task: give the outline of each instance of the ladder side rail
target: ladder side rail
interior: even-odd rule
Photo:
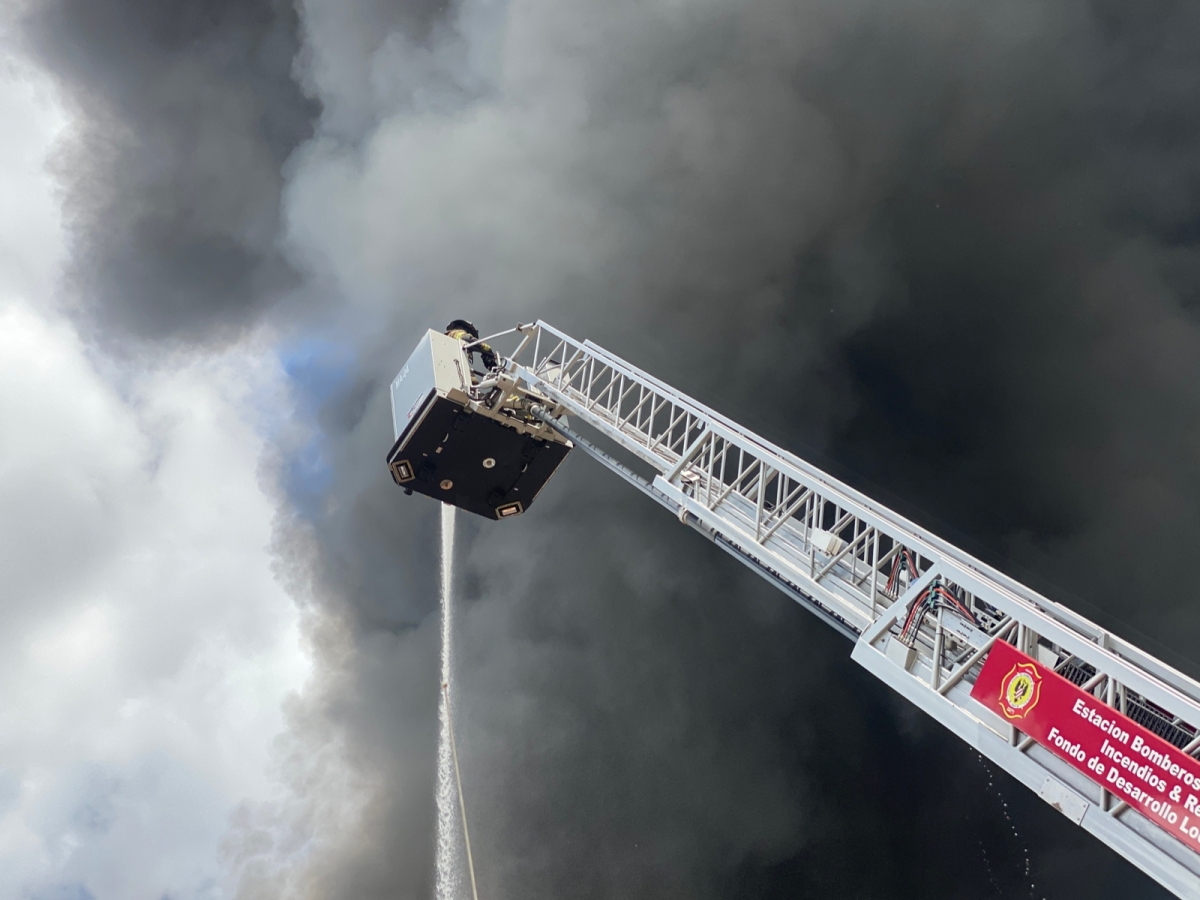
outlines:
[[[879,648],[869,647],[865,639],[858,642],[852,655],[857,662],[967,741],[1085,828],[1154,878],[1184,898],[1200,895],[1200,855],[1134,810],[1122,816],[1123,805],[1112,806],[1112,795],[1030,738],[1020,742],[1021,734],[990,711],[984,710],[970,698],[970,682],[959,678],[945,689],[932,690],[925,669],[921,665],[907,672],[892,663]],[[1081,801],[1072,807],[1059,805],[1062,790],[1047,790],[1052,783],[1064,786]],[[1010,619],[999,636],[1013,642],[1010,632],[1018,623]],[[1104,675],[1098,675],[1090,682],[1092,695],[1103,685]],[[1104,705],[1103,697],[1096,697],[1096,704]]]
[[[989,576],[991,572],[977,570],[971,558],[960,560],[957,554],[944,556],[940,548],[908,529],[898,531],[888,517],[882,516],[826,483],[808,478],[808,472],[789,466],[791,460],[764,456],[759,446],[741,439],[741,435],[726,431],[723,423],[709,422],[704,441],[717,436],[756,459],[760,465],[774,465],[811,490],[815,497],[828,490],[834,496],[822,499],[850,509],[858,521],[935,560],[954,563],[960,574],[955,583],[974,584],[976,593],[992,605],[1018,616],[1021,621],[1095,667],[1107,671],[1116,668],[1121,681],[1187,722],[1200,722],[1200,704],[1153,672],[1146,672],[1135,663],[1131,667],[1117,651],[1101,647],[1097,640],[1106,634],[1099,629],[1089,629],[1080,634],[1073,621],[1064,622],[1055,614],[1061,607],[1046,610]],[[764,540],[760,526],[761,514],[761,476],[745,491],[744,500],[757,504],[750,529],[735,519],[709,523],[741,541],[744,549],[761,548],[756,555],[765,555],[796,578],[805,578],[801,567],[777,551],[782,540],[777,530]],[[580,406],[577,399],[553,390],[557,401],[623,446],[639,454],[646,462],[662,464],[661,458],[645,450],[643,441],[628,441],[628,423],[624,429],[609,415],[598,415],[594,406],[590,409]],[[852,609],[840,611],[857,623],[858,619],[855,599],[844,596],[838,598]],[[1019,604],[1023,611],[1017,614],[1010,604]],[[684,476],[684,469],[680,469],[676,481]],[[818,581],[810,570],[808,579]],[[731,503],[728,494],[721,503]],[[735,480],[733,493],[739,493]]]
[[[664,452],[661,448],[650,450],[645,441],[637,439],[628,433],[629,425],[623,430],[613,421],[611,416],[602,414],[593,407],[588,407],[589,400],[582,392],[563,388],[551,382],[543,380],[532,371],[522,366],[516,366],[514,373],[518,378],[565,409],[568,414],[578,417],[656,470],[661,471],[664,465],[663,458]]]
[[[1188,723],[1200,724],[1200,702],[1096,640],[1087,632],[1082,633],[1007,587],[952,556],[943,556],[936,547],[924,545],[924,554],[941,566],[949,579],[1053,642],[1101,671],[1111,674],[1123,683]],[[741,508],[724,520],[725,527],[753,552],[768,552],[779,564],[786,565],[799,577],[819,582],[814,571],[804,572],[780,552],[781,536],[778,531],[764,542],[756,531],[761,512],[761,477],[755,487],[741,491],[735,490],[705,516],[714,527],[722,527],[720,519],[709,518],[720,515],[722,507],[733,507],[733,496],[737,495]],[[854,509],[853,499],[835,496],[832,500],[839,508],[847,504],[860,521],[914,550],[910,534],[892,529],[886,520],[875,516],[868,510]],[[796,481],[807,481],[804,472],[794,472]],[[722,426],[713,424],[713,436],[721,436]],[[823,554],[825,566],[832,562],[834,554]],[[683,493],[681,483],[670,483],[670,487]],[[786,466],[786,461],[774,460],[775,465]],[[847,602],[854,603],[855,598],[842,596]],[[816,485],[809,483],[817,497]],[[688,503],[697,503],[689,496]]]
[[[1200,889],[1200,857],[1140,815],[1116,817],[1102,810],[1098,804],[1099,788],[1042,747],[1036,746],[1029,752],[1021,751],[969,707],[981,710],[969,700],[969,688],[960,682],[946,696],[931,690],[911,674],[894,665],[880,651],[865,648],[861,642],[855,647],[853,658],[878,678],[1049,802],[1062,803],[1061,789],[1053,797],[1046,793],[1050,784],[1060,785],[1080,802],[1070,818],[1179,897],[1195,897]],[[1065,805],[1058,807],[1067,815]]]
[[[1072,631],[1030,604],[974,572],[959,566],[953,560],[937,559],[934,564],[942,577],[963,588],[1024,627],[1031,638],[1044,637],[1070,656],[1092,665],[1102,675],[1136,691],[1140,695],[1173,715],[1185,725],[1194,728],[1190,723],[1200,723],[1200,704],[1109,650]],[[764,546],[753,541],[749,498],[741,498],[744,504],[740,516],[723,516],[706,509],[691,498],[683,497],[679,499],[695,515],[755,556],[784,571],[805,590],[826,599],[824,605],[830,606],[862,630],[873,618],[872,609],[846,589],[853,576],[844,565],[837,583],[823,582],[810,571],[806,573],[793,554],[782,553],[778,547]],[[922,663],[933,666],[935,637],[926,632],[914,649],[918,650]],[[938,680],[942,671],[952,678],[952,668],[938,658]],[[829,556],[826,567],[836,563],[836,557]]]
[[[705,430],[724,432],[725,439],[746,451],[770,460],[768,464],[785,470],[789,476],[799,480],[805,475],[810,487],[819,487],[840,505],[854,509],[860,519],[925,555],[949,558],[1019,596],[1045,614],[1081,634],[1094,643],[1106,643],[1111,651],[1171,686],[1178,693],[1200,702],[1200,685],[1177,670],[1114,635],[1087,619],[1039,594],[890,510],[879,507],[868,498],[789,453],[752,434],[730,420],[587,341],[580,343],[540,322],[539,329],[545,329],[559,339],[559,346],[569,346],[578,354],[592,357],[629,379],[639,380],[656,390],[660,398],[706,422]],[[638,452],[654,439],[643,433],[644,440],[626,440],[621,429],[603,431],[662,472],[663,461],[656,453]]]
[[[737,546],[741,552],[776,570],[782,571],[793,584],[811,581],[811,571],[806,573],[804,564],[795,553],[780,553],[789,529],[776,529],[768,546],[754,540],[752,518],[748,515],[737,516],[728,504],[720,517],[707,517],[707,524]],[[569,414],[575,415],[621,446],[645,460],[648,454],[642,441],[629,441],[628,436],[611,417],[585,405],[588,401],[580,392],[559,390],[552,382],[541,381],[523,367],[516,367],[520,376],[546,394]],[[855,634],[871,621],[871,604],[866,598],[853,596],[862,592],[857,587],[845,592],[836,590],[833,585],[808,584],[807,588],[823,597],[822,605],[855,624]],[[807,547],[807,537],[802,530],[795,530],[791,542],[794,551],[796,543]],[[740,478],[744,479],[751,468],[742,458]],[[757,479],[745,483],[745,491],[756,491]],[[830,576],[843,574],[830,571]],[[828,562],[823,556],[822,566]]]
[[[626,435],[619,422],[613,423],[611,416],[601,416],[595,415],[595,406],[591,409],[581,408],[570,402],[571,398],[559,394],[559,400],[567,402],[574,412],[586,419],[623,445],[635,450],[642,450],[642,442],[631,443],[624,439]],[[904,533],[897,533],[889,527],[891,523],[871,515],[871,511],[860,508],[852,509],[859,505],[853,501],[858,499],[842,496],[836,496],[835,501],[839,506],[850,505],[853,512],[857,513],[858,520],[864,522],[866,526],[875,528],[908,546],[916,544],[921,535],[915,535]],[[718,434],[729,443],[740,445],[742,449],[756,455],[762,451],[754,445],[747,446],[737,433],[725,433],[724,425],[713,422],[704,431],[708,432],[706,439],[710,439],[714,434]],[[1167,695],[1163,695],[1153,690],[1143,691],[1157,702],[1163,704],[1174,712],[1176,705]],[[752,545],[761,545],[759,540],[762,535],[762,528],[756,524],[756,534],[752,535],[744,532],[741,528],[736,529],[744,541],[748,541]],[[800,470],[795,470],[791,474],[793,479],[799,482],[809,481],[810,490],[820,487],[829,487],[825,485],[818,485],[806,478],[807,473]],[[1195,708],[1186,703],[1182,717],[1196,719]],[[937,548],[925,545],[926,554],[936,558],[941,556]],[[792,468],[786,464],[791,460],[780,460],[776,458],[770,461],[783,468]],[[1073,648],[1080,646],[1079,642],[1065,641],[1060,643]],[[756,499],[761,499],[762,493],[761,489],[762,479],[760,478],[756,495]],[[761,521],[761,502],[756,512],[756,522]],[[653,461],[654,455],[642,452],[643,457]],[[1078,653],[1081,657],[1092,661],[1090,654]],[[625,378],[622,382],[618,382],[627,393],[633,388],[624,388]],[[766,458],[760,457],[760,464],[769,464]],[[782,562],[776,554],[772,554],[777,563]],[[794,565],[788,567],[794,571]],[[678,475],[683,476],[682,469]],[[835,490],[836,495],[842,493]]]
[[[785,573],[791,581],[823,601],[824,605],[831,607],[855,626],[856,632],[861,633],[872,621],[870,606],[868,602],[837,589],[838,585],[828,581],[819,582],[812,578],[809,563],[777,539],[769,544],[758,543],[753,538],[753,530],[749,514],[736,515],[731,508],[723,512],[710,510],[684,494],[674,498],[699,520],[711,528],[721,533],[742,550],[774,568]],[[668,497],[674,493],[660,484],[660,478],[654,482]]]
[[[1004,586],[990,583],[978,573],[956,565],[952,559],[942,562],[953,581],[984,597],[987,602],[1012,616],[1037,634],[1050,640],[1060,647],[1096,668],[1098,672],[1112,677],[1190,724],[1200,725],[1200,702],[1177,690],[1173,686],[1102,645],[1086,639],[1018,596],[1006,590]]]
[[[550,357],[534,359],[530,366],[513,363],[512,368],[524,376],[530,384],[540,384],[553,390],[554,395],[573,398],[586,412],[586,418],[596,417],[623,435],[622,443],[660,471],[665,457],[669,460],[674,454],[670,450],[679,439],[673,438],[682,418],[685,432],[691,425],[692,410],[680,407],[673,396],[665,396],[647,385],[637,376],[610,365],[568,339],[560,337],[549,353],[562,353],[571,349],[570,365],[552,367],[546,364]],[[624,403],[635,388],[640,390],[638,403],[627,413]],[[655,416],[634,418],[634,414],[648,403],[654,408]],[[666,427],[656,431],[654,423],[661,420],[666,406]],[[588,373],[586,379],[574,378],[585,366]]]
[[[578,392],[560,390],[552,383],[534,380],[528,370],[521,367],[519,373],[537,386],[570,413],[576,415],[610,438],[648,462],[656,461],[645,449],[644,441],[628,441],[628,422],[624,429],[609,415],[597,413],[596,406],[586,407],[587,399]],[[774,563],[792,571],[796,575],[800,575],[800,568],[794,561],[786,560],[775,554],[770,554]],[[743,533],[745,549],[764,546],[762,541],[755,540],[753,534]],[[780,529],[776,526],[769,537],[776,539],[772,542],[777,545],[782,543],[784,535],[779,533]],[[758,493],[758,479],[748,484],[747,489]],[[724,521],[725,530],[743,531],[737,524],[730,528],[730,522]],[[861,615],[869,616],[869,602],[862,604],[868,610]],[[801,534],[797,539],[807,545],[807,539]],[[828,564],[824,558],[822,564]]]
[[[540,321],[538,326],[543,327],[572,344],[604,360],[607,364],[629,376],[642,379],[676,400],[680,406],[691,409],[695,414],[723,427],[732,441],[740,444],[750,451],[794,467],[827,488],[828,493],[856,506],[867,515],[874,513],[905,533],[905,545],[912,547],[923,546],[957,558],[962,564],[974,568],[1009,587],[1036,605],[1045,607],[1052,615],[1060,613],[1080,631],[1092,633],[1098,637],[1104,631],[1098,625],[1034,591],[955,546],[928,532],[915,523],[889,509],[879,506],[867,496],[834,478],[801,458],[773,444],[718,413],[588,341],[577,342]]]
[[[653,386],[680,406],[713,424],[719,423],[732,437],[752,451],[789,464],[829,489],[830,493],[884,518],[907,535],[906,545],[922,544],[958,558],[961,563],[976,569],[1007,585],[1012,590],[1025,596],[1031,602],[1063,615],[1081,631],[1091,631],[1098,635],[1104,631],[1099,626],[1065,608],[920,527],[915,523],[889,509],[879,506],[867,496],[834,478],[801,458],[773,444],[718,413],[589,341],[577,341],[539,320],[537,327],[544,329],[578,351],[596,356],[615,371]]]
[[[551,418],[542,417],[544,421],[602,464],[670,511],[682,521],[754,571],[777,588],[800,603],[836,630],[852,640],[858,638],[859,632],[825,606],[803,591],[800,586],[766,563],[747,552],[721,532],[715,530],[689,514],[680,504],[629,468],[606,453],[586,438],[570,430]]]
[[[869,622],[874,618],[870,596],[854,574],[854,569],[845,560],[855,548],[856,544],[848,542],[844,548],[834,555],[821,550],[809,556],[811,545],[799,523],[786,522],[766,538],[755,538],[752,532],[755,510],[748,499],[735,494],[737,502],[731,497],[720,508],[729,512],[728,519],[738,524],[740,533],[753,545],[746,548],[756,553],[760,547],[774,555],[776,559],[785,558],[797,576],[805,576],[816,584],[838,594]],[[720,513],[709,505],[709,513]]]
[[[726,420],[603,351],[552,331],[559,340],[542,342],[540,330],[534,347],[557,343],[577,372],[602,373],[581,390],[564,365],[552,379],[539,378],[540,359],[532,369],[512,365],[521,380],[660,472],[651,484],[630,472],[623,473],[682,519],[853,638],[859,635],[852,658],[1049,801],[1064,797],[1072,819],[1181,897],[1200,892],[1200,856],[1082,775],[970,698],[970,687],[988,649],[995,640],[1006,640],[1029,654],[1044,640],[1060,655],[1058,668],[1083,665],[1092,674],[1082,688],[1097,700],[1122,711],[1138,697],[1158,708],[1140,707],[1177,730],[1171,738],[1181,753],[1192,753],[1200,742],[1192,722],[1200,723],[1199,685],[1125,641],[1047,599],[833,479]],[[953,584],[995,613],[980,623],[987,640],[981,648],[951,637],[947,654],[941,614],[929,617],[913,643],[914,656],[903,666],[885,652],[915,594],[935,577]],[[918,555],[917,570],[899,601],[879,590],[879,577],[902,547]],[[847,541],[847,546],[816,548],[812,531],[819,528]],[[594,402],[592,385],[610,392],[608,403]],[[612,402],[613,391],[632,400]],[[857,574],[860,561],[870,573]],[[892,546],[880,552],[880,539]]]

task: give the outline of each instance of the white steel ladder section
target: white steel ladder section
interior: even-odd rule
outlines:
[[[1005,640],[1163,737],[1184,753],[1195,753],[1200,745],[1200,684],[1091,622],[1044,597],[803,461],[588,341],[580,342],[540,322],[518,328],[522,343],[503,364],[513,381],[556,404],[540,412],[546,421],[800,602],[855,642],[852,658],[1178,896],[1200,898],[1200,855],[969,697],[982,660],[996,640]],[[936,579],[968,614],[941,608],[902,635],[912,599]],[[567,426],[563,416],[574,416],[653,470],[652,479],[643,477]]]

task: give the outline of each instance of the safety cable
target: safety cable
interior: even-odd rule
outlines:
[[[451,711],[450,699],[447,682],[443,682],[442,686],[451,747],[464,837],[464,842],[472,891],[473,900],[478,900],[478,896],[464,799]]]

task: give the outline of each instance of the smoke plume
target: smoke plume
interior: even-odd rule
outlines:
[[[78,321],[121,344],[210,343],[269,328],[307,406],[311,440],[281,445],[278,565],[308,614],[322,676],[290,713],[294,806],[248,811],[229,839],[246,897],[427,897],[430,891],[436,684],[436,508],[393,489],[381,460],[391,440],[386,386],[422,330],[465,315],[487,332],[538,317],[609,348],[1176,664],[1188,668],[1200,633],[1189,552],[1199,541],[1200,263],[1200,9],[1182,2],[880,2],[480,0],[422,6],[366,0],[156,4],[54,0],[30,18],[29,37],[89,123],[64,173],[75,218]],[[1154,897],[1154,884],[856,669],[844,641],[577,453],[526,518],[467,526],[459,645],[460,743],[482,896],[490,897]]]

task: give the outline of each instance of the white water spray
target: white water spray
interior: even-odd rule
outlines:
[[[453,754],[450,717],[452,657],[452,579],[455,524],[455,506],[441,504],[441,667],[439,689],[439,730],[436,793],[436,900],[457,900],[461,895],[463,864]]]

